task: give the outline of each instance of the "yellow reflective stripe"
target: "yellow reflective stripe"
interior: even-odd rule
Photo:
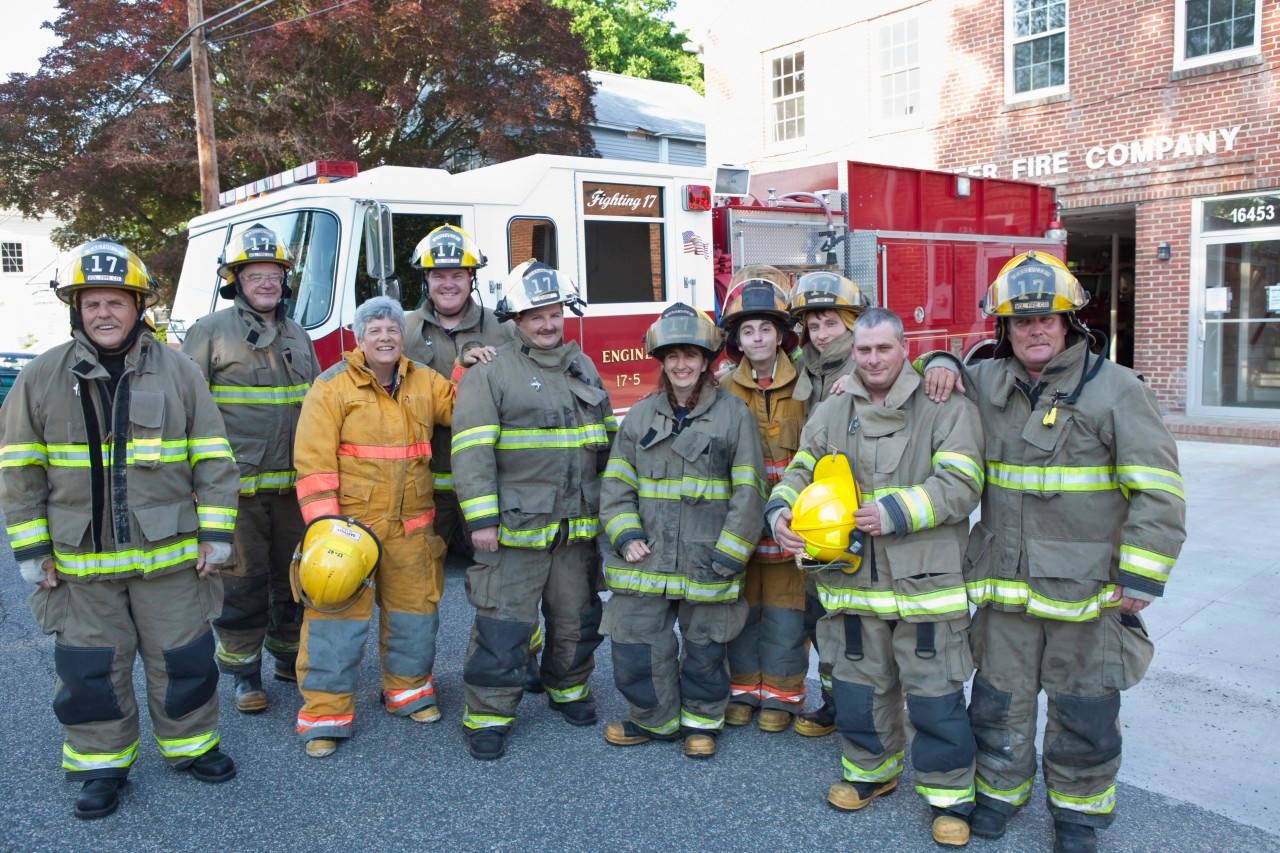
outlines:
[[[606,526],[605,531],[611,542],[615,541],[622,532],[632,530],[643,532],[643,528],[638,514],[634,512],[623,512],[611,519]]]
[[[174,566],[189,561],[194,561],[198,555],[198,543],[196,537],[189,537],[162,547],[151,549],[129,549],[99,553],[61,553],[55,548],[54,553],[55,567],[62,573],[79,577],[85,577],[140,572],[145,574]]]
[[[733,487],[746,486],[752,488],[763,497],[767,495],[767,487],[762,477],[754,466],[732,466],[731,471],[731,480]]]
[[[636,727],[649,732],[662,736],[673,734],[679,730],[680,726],[680,720],[678,716],[658,727],[653,727],[645,726],[632,722]]]
[[[812,472],[816,464],[816,460],[814,456],[806,451],[798,451],[794,456],[791,462],[787,467],[787,470],[801,469]]]
[[[783,501],[788,507],[792,507],[798,498],[798,494],[797,490],[790,486],[785,484],[778,484],[773,489],[769,498]]]
[[[37,465],[48,468],[48,454],[46,445],[34,443],[27,444],[12,444],[3,446],[0,450],[0,468],[15,467],[30,465]]]
[[[1065,795],[1048,788],[1047,795],[1050,805],[1062,808],[1089,814],[1109,814],[1114,810],[1116,795],[1115,785],[1113,784],[1099,794],[1081,797]]]
[[[1119,606],[1119,601],[1109,601],[1116,588],[1114,583],[1104,584],[1098,593],[1082,601],[1064,601],[1052,599],[1034,591],[1023,581],[995,578],[988,578],[966,583],[969,599],[976,607],[991,603],[1024,608],[1029,615],[1060,621],[1078,622],[1096,620],[1104,608]]]
[[[499,433],[499,427],[495,424],[487,424],[454,433],[451,442],[451,453],[456,454],[465,449],[478,446],[491,446],[495,444]]]
[[[554,541],[560,525],[558,521],[540,528],[516,529],[499,523],[498,538],[499,544],[510,547],[527,548],[548,548]],[[569,541],[577,541],[593,539],[599,534],[599,523],[597,518],[572,518],[568,520]]]
[[[451,472],[432,472],[433,480],[433,491],[452,492],[455,491]]]
[[[531,653],[535,653],[541,649],[544,641],[543,630],[541,622],[537,622],[531,634],[529,645],[529,649]]]
[[[498,515],[499,509],[497,494],[490,494],[460,502],[460,508],[468,521],[485,518]]]
[[[914,786],[916,792],[922,796],[929,805],[939,808],[949,808],[953,806],[975,801],[975,786],[962,789],[933,788],[918,784]]]
[[[605,416],[604,421],[604,425],[608,433],[616,433],[618,428],[618,423],[615,415],[611,413]]]
[[[187,439],[187,449],[189,460],[192,466],[203,460],[217,458],[227,458],[234,462],[235,458],[227,439],[222,437],[205,437]]]
[[[683,574],[643,571],[635,568],[605,565],[604,572],[606,584],[612,592],[659,596],[675,599],[683,598],[691,602],[708,603],[733,602],[740,596],[740,578],[710,582],[692,581]]]
[[[932,462],[935,469],[948,468],[955,470],[973,480],[981,490],[984,486],[985,478],[981,465],[973,459],[962,454],[948,451],[940,451],[933,455]]]
[[[577,428],[517,429],[500,429],[497,441],[497,449],[502,450],[560,449],[569,449],[608,443],[607,431],[603,423],[591,423]]]
[[[188,461],[188,442],[184,439],[173,440],[149,439],[132,439],[125,443],[126,463],[130,465],[140,462],[174,463]],[[52,467],[89,468],[91,463],[90,450],[88,444],[59,444],[48,446],[48,465]],[[111,465],[113,445],[104,443],[100,449],[103,465]]]
[[[688,476],[679,479],[671,478],[659,479],[640,477],[636,488],[638,496],[643,499],[676,500],[684,498],[728,501],[732,495],[731,481],[720,479],[704,479]]]
[[[616,479],[624,483],[634,490],[639,488],[639,483],[635,469],[630,463],[623,459],[615,457],[609,459],[603,477],[607,479]]]
[[[197,508],[199,524],[202,529],[234,531],[237,508],[202,505]]]
[[[1045,467],[1013,465],[989,460],[987,464],[987,480],[989,484],[1012,490],[1036,492],[1081,492],[1114,490],[1120,487],[1115,466],[1053,466]]]
[[[1020,806],[1026,803],[1032,790],[1033,779],[1029,779],[1012,789],[997,789],[986,783],[979,777],[975,779],[976,789],[986,796],[1016,806]]]
[[[681,709],[680,724],[682,728],[689,728],[703,730],[719,730],[723,728],[724,722],[723,715],[713,718],[695,714],[683,706]]]
[[[1169,571],[1175,564],[1175,559],[1162,554],[1128,545],[1122,545],[1120,549],[1119,570],[1149,578],[1164,583],[1168,581]]]
[[[1126,488],[1133,490],[1165,491],[1185,501],[1182,478],[1178,472],[1160,468],[1132,465],[1123,465],[1116,468],[1120,482]]]
[[[136,757],[139,741],[135,740],[129,747],[118,753],[78,753],[68,744],[64,743],[62,769],[70,771],[81,771],[128,768],[133,762]]]
[[[11,547],[15,552],[23,548],[42,542],[51,541],[46,518],[37,518],[21,524],[8,525],[6,529],[10,542]]]
[[[295,471],[291,470],[265,471],[252,475],[240,477],[240,495],[245,496],[251,496],[260,491],[287,491],[296,487],[297,476]]]
[[[582,700],[588,697],[589,693],[587,684],[584,683],[566,688],[555,688],[549,685],[544,685],[546,692],[553,702],[563,703]]]
[[[828,612],[846,611],[872,613],[882,617],[943,616],[968,611],[968,599],[964,586],[959,584],[931,592],[913,595],[902,594],[891,590],[875,590],[856,588],[832,587],[818,581],[816,586],[820,602]]]
[[[261,648],[257,649],[250,653],[240,654],[230,652],[225,648],[219,639],[216,644],[215,655],[216,659],[230,665],[243,665],[258,662],[261,658]]]
[[[161,754],[166,758],[193,757],[202,755],[215,747],[220,741],[220,734],[216,730],[185,738],[166,739],[155,736]]]
[[[922,530],[934,527],[936,523],[934,511],[930,497],[921,485],[897,490],[894,494],[905,504],[912,531]]]
[[[745,563],[750,557],[755,547],[755,543],[742,539],[726,529],[721,531],[715,546],[715,550],[732,558],[738,562]]]
[[[469,706],[464,706],[463,724],[465,728],[473,730],[491,727],[512,726],[516,718],[494,715],[483,715],[471,713]]]
[[[216,404],[243,405],[277,405],[302,403],[309,388],[309,384],[287,386],[236,386],[210,385],[210,392]]]
[[[899,751],[891,755],[875,768],[867,769],[860,768],[846,757],[842,756],[843,774],[845,780],[852,782],[883,782],[897,777],[903,771],[903,752]]]

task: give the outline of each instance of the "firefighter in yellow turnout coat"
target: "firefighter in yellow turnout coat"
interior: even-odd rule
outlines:
[[[208,623],[222,607],[222,583],[214,569],[230,556],[238,487],[235,466],[220,415],[191,360],[154,340],[143,321],[144,308],[158,293],[138,256],[116,243],[100,239],[79,246],[58,278],[58,297],[71,306],[73,340],[42,355],[23,370],[4,405],[0,453],[0,498],[13,551],[26,580],[39,584],[30,602],[39,627],[56,638],[54,712],[66,730],[62,765],[70,778],[84,782],[74,812],[85,819],[110,815],[139,748],[138,713],[132,681],[136,656],[143,657],[149,711],[157,744],[166,761],[203,781],[222,782],[236,774],[233,760],[220,752],[213,634]]]
[[[181,346],[203,372],[224,420],[241,475],[233,561],[223,568],[225,599],[221,616],[215,622],[218,667],[234,676],[237,709],[248,714],[266,710],[267,700],[260,673],[263,646],[274,656],[276,678],[294,682],[302,610],[293,600],[287,577],[292,554],[304,528],[294,488],[296,476],[293,465],[294,436],[303,398],[320,368],[306,331],[287,316],[285,300],[290,294],[285,275],[293,267],[288,251],[271,230],[256,224],[232,239],[224,252],[220,273],[227,282],[219,292],[235,304],[197,321],[187,333]]]
[[[306,397],[299,424],[295,458],[303,517],[309,522],[322,515],[350,516],[368,527],[381,543],[382,559],[375,576],[384,707],[391,713],[427,723],[440,719],[433,680],[439,602],[443,589],[443,542],[433,533],[433,492],[430,468],[430,437],[437,424],[449,425],[453,411],[453,386],[445,377],[402,356],[404,314],[397,301],[377,296],[358,307],[353,325],[359,348],[322,374]],[[359,669],[374,597],[366,593],[336,614],[306,607],[298,663],[299,686],[305,702],[296,719],[309,756],[324,757],[332,753],[338,740],[351,737]]]
[[[827,800],[838,809],[857,810],[894,789],[904,764],[903,699],[913,733],[912,750],[916,790],[933,808],[933,838],[942,845],[959,846],[968,843],[967,813],[973,809],[974,737],[965,714],[964,685],[972,671],[962,561],[970,514],[977,505],[982,487],[982,432],[975,406],[957,398],[941,406],[926,399],[922,379],[906,365],[901,322],[892,312],[874,307],[863,312],[853,326],[855,370],[845,393],[821,403],[807,424],[796,459],[770,497],[769,511],[779,543],[795,551],[806,546],[796,533],[813,521],[790,511],[802,489],[811,482],[816,459],[833,452],[846,453],[866,504],[845,509],[866,539],[866,556],[852,574],[837,564],[816,572],[816,588],[826,614],[819,622],[820,654],[832,667],[837,729],[842,736],[844,781],[831,786]]]

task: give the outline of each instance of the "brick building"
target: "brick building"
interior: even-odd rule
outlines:
[[[709,160],[765,171],[846,158],[1040,182],[1056,187],[1068,236],[1068,258],[1092,296],[1087,321],[1112,334],[1112,357],[1145,373],[1168,411],[1197,418],[1244,417],[1280,420],[1280,97],[1273,67],[1280,58],[1280,4],[1255,0],[924,0],[867,0],[846,4],[796,0],[783,7],[761,0],[738,0],[702,17],[693,33],[706,63]]]

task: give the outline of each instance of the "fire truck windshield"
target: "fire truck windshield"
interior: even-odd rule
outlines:
[[[314,328],[324,323],[334,303],[335,268],[338,244],[338,220],[332,213],[318,210],[300,210],[277,215],[256,218],[242,225],[235,226],[228,234],[228,240],[256,221],[268,227],[285,242],[293,259],[294,267],[288,277],[288,284],[293,292],[287,302],[289,316],[305,328]]]

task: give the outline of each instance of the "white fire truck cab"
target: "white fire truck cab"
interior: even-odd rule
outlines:
[[[661,164],[549,155],[536,155],[456,174],[437,169],[383,166],[359,173],[354,162],[318,161],[222,194],[222,208],[191,220],[188,246],[170,319],[171,339],[178,339],[196,319],[231,304],[218,296],[218,260],[231,237],[260,222],[286,241],[297,264],[290,275],[289,315],[310,332],[322,365],[331,365],[356,344],[350,326],[357,304],[379,292],[398,297],[408,311],[418,307],[425,295],[420,273],[409,261],[418,242],[433,228],[449,223],[467,230],[486,254],[489,264],[478,272],[478,299],[493,308],[508,271],[532,257],[571,275],[587,304],[583,318],[566,318],[566,337],[578,341],[597,366],[619,412],[656,386],[657,366],[643,351],[643,332],[664,308],[677,301],[715,312],[711,254],[711,178],[707,170]]]

